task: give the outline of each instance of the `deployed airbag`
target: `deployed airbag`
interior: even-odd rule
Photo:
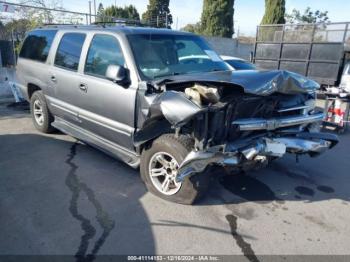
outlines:
[[[161,111],[164,116],[169,122],[171,124],[176,127],[186,124],[189,120],[197,114],[207,110],[202,108],[198,105],[192,101],[182,93],[174,91],[168,91],[159,95],[154,101],[150,107],[151,111]]]

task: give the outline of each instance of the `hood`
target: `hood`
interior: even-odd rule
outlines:
[[[227,71],[215,72],[196,74],[180,75],[168,77],[154,83],[158,86],[166,86],[174,84],[185,83],[189,82],[215,83],[231,84],[242,87],[245,93],[255,94],[256,95],[267,96],[276,92],[286,94],[313,93],[320,87],[318,83],[299,74],[287,71],[279,70],[268,71],[246,70],[239,71]]]

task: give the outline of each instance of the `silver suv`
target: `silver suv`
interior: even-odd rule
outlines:
[[[29,32],[24,42],[19,56],[17,69],[18,83],[30,104],[34,125],[38,130],[47,133],[57,129],[106,152],[135,168],[140,168],[141,176],[149,191],[166,200],[184,204],[191,204],[207,189],[212,168],[223,166],[239,171],[264,164],[287,153],[317,155],[334,146],[338,141],[336,136],[317,132],[324,113],[315,111],[315,90],[319,87],[317,83],[294,73],[283,71],[232,71],[202,38],[192,34],[167,30],[118,26],[47,26]]]

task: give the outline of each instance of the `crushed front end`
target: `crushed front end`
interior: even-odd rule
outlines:
[[[253,71],[249,72],[230,72],[231,78],[225,72],[199,78],[166,81],[161,84],[163,91],[155,96],[150,105],[145,118],[151,123],[150,118],[159,121],[164,118],[173,132],[178,135],[188,135],[194,140],[193,149],[180,165],[177,178],[179,182],[189,176],[202,172],[210,165],[230,166],[239,169],[268,163],[270,159],[283,157],[286,153],[301,154],[308,154],[312,157],[317,156],[336,145],[338,141],[337,136],[319,132],[324,115],[315,109],[315,92],[318,87],[317,83],[296,74],[284,71],[274,71],[264,72]]]

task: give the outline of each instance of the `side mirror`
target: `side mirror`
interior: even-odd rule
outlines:
[[[105,75],[107,79],[119,84],[124,84],[129,81],[127,81],[128,76],[127,71],[123,66],[115,65],[109,65],[107,68],[106,75]]]

